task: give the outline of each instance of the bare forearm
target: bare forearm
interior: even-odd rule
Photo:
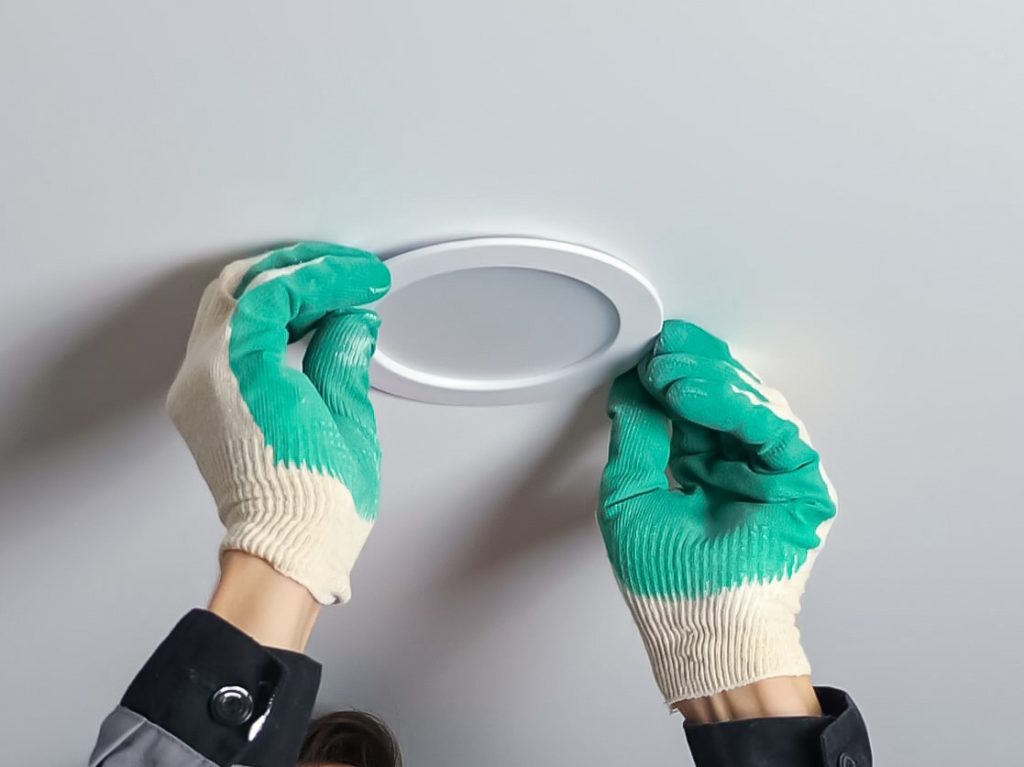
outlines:
[[[240,551],[226,551],[222,559],[221,577],[209,602],[208,609],[246,633],[265,646],[304,652],[321,607],[305,587],[279,573],[263,560]]]
[[[698,724],[764,717],[808,716],[821,716],[821,709],[808,676],[772,678],[710,696],[676,703],[675,708],[682,713],[688,724]]]

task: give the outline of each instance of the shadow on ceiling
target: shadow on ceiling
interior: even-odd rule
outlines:
[[[0,437],[0,482],[13,478],[67,444],[93,440],[98,432],[162,400],[180,364],[202,290],[228,261],[261,253],[268,248],[264,246],[203,256],[158,276],[123,299],[94,324],[81,328],[70,342],[56,351],[41,367],[17,404],[13,427]]]

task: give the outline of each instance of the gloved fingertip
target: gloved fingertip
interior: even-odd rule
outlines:
[[[368,292],[372,297],[367,300],[371,301],[375,301],[381,298],[389,292],[392,282],[391,273],[385,263],[376,258],[370,263],[368,279]]]
[[[329,372],[341,368],[355,370],[364,369],[375,352],[380,319],[376,312],[363,309],[356,309],[329,315],[322,320],[309,345],[303,367],[319,380],[334,374]]]
[[[693,337],[695,331],[703,332],[698,326],[686,320],[678,319],[670,319],[664,321],[661,332],[655,344],[652,354],[657,354],[674,351],[680,351],[687,348],[689,340]]]

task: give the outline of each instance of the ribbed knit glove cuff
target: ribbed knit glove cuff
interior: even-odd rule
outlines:
[[[345,602],[351,597],[350,573],[373,525],[356,513],[352,497],[347,488],[334,478],[303,468],[282,467],[273,463],[270,450],[258,441],[218,445],[210,451],[204,464],[204,474],[214,494],[220,518],[227,531],[219,550],[241,550],[263,559],[281,573],[304,585],[321,604]]]
[[[794,617],[799,609],[799,597],[790,581],[737,587],[703,599],[681,600],[639,597],[623,588],[623,594],[641,634],[657,682],[667,704],[703,697],[772,677],[809,675],[810,666],[801,645]]]

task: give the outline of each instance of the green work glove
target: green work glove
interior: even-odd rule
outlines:
[[[381,298],[390,287],[390,273],[375,255],[336,245],[309,241],[229,264],[204,292],[181,368],[167,398],[168,411],[189,447],[213,495],[226,532],[219,551],[240,550],[262,558],[280,572],[305,586],[322,605],[350,599],[350,572],[375,520],[378,505],[380,452],[372,406],[368,398],[368,365],[375,348],[379,320],[374,312],[353,307]],[[314,330],[300,373],[286,364],[286,345]]]
[[[771,677],[810,674],[795,621],[808,575],[836,511],[836,496],[801,421],[794,416],[784,398],[733,357],[727,344],[690,323],[668,320],[652,351],[633,369],[614,381],[608,402],[612,426],[609,459],[602,480],[598,519],[612,567],[642,636],[657,681],[667,703],[709,695]],[[670,489],[666,468],[679,486]]]

